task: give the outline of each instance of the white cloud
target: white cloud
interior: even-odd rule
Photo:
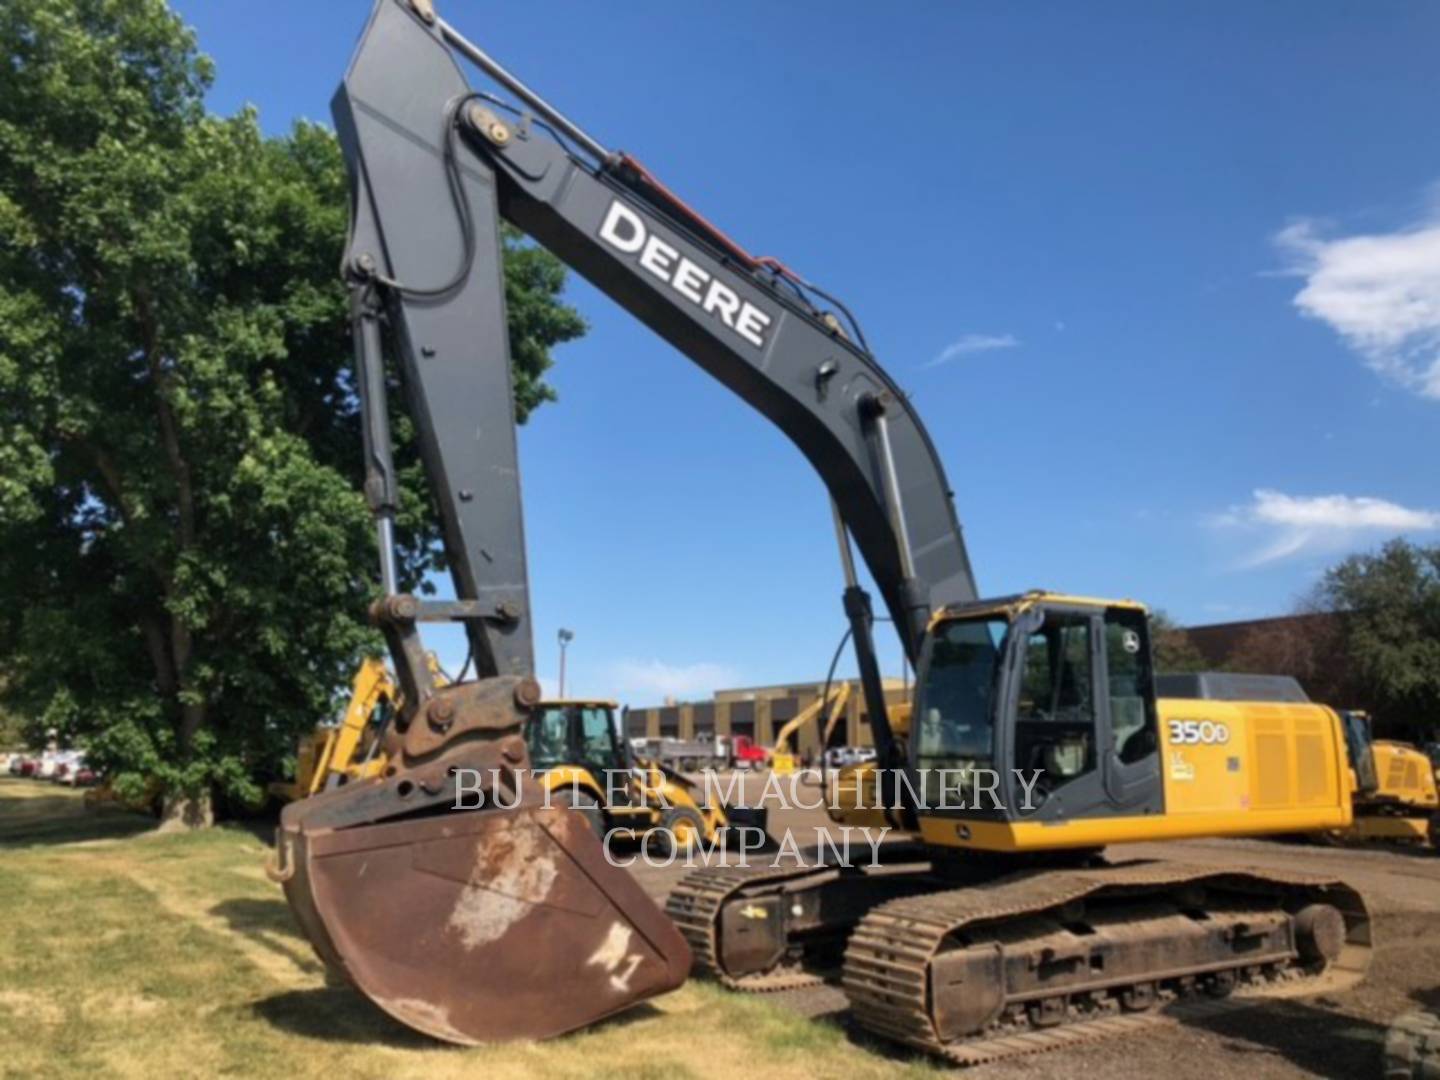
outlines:
[[[721,663],[701,662],[685,665],[674,665],[655,659],[644,661],[629,659],[612,664],[609,682],[614,688],[613,692],[623,699],[634,699],[634,703],[641,706],[659,704],[667,697],[683,700],[707,697],[716,690],[742,685],[742,679],[736,670]]]
[[[1274,240],[1290,259],[1292,271],[1307,280],[1292,302],[1304,315],[1326,322],[1378,373],[1423,396],[1440,400],[1440,209],[1418,223],[1393,232],[1324,239],[1314,221],[1300,220],[1283,229]]]
[[[1258,566],[1309,550],[1331,550],[1348,546],[1369,533],[1391,534],[1440,530],[1440,511],[1409,508],[1381,498],[1340,495],[1296,496],[1269,489],[1256,489],[1251,503],[1233,507],[1211,519],[1216,527],[1241,529],[1266,535],[1266,543],[1243,562],[1247,566]]]
[[[959,357],[975,353],[1017,347],[1020,343],[1019,339],[1009,333],[999,335],[967,334],[948,345],[922,367],[929,368],[939,366]]]

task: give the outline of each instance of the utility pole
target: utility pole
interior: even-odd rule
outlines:
[[[574,632],[562,627],[558,632],[559,654],[559,685],[558,696],[562,701],[565,697],[566,650],[568,645],[574,638]]]

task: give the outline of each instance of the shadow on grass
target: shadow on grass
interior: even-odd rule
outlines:
[[[379,1044],[398,1049],[432,1049],[449,1045],[412,1029],[393,1018],[350,986],[328,986],[321,988],[283,992],[255,1002],[251,1009],[255,1015],[278,1028],[293,1034],[328,1042],[360,1044]],[[647,1002],[586,1028],[586,1032],[599,1032],[661,1015],[660,1011]]]
[[[0,846],[57,845],[105,839],[125,838],[153,829],[156,822],[150,816],[106,806],[87,809],[79,793],[62,793],[39,795],[29,793],[17,799],[8,788],[0,788]]]
[[[285,958],[306,974],[319,974],[323,968],[300,933],[287,904],[281,899],[231,898],[217,904],[210,909],[210,914],[224,919],[232,931]]]

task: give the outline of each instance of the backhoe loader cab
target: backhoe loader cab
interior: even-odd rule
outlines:
[[[538,771],[565,765],[578,766],[601,774],[628,769],[631,764],[624,741],[619,737],[615,716],[615,703],[606,701],[556,701],[539,703],[527,726],[526,737],[532,768]]]
[[[932,622],[920,663],[914,724],[911,729],[910,762],[924,786],[921,815],[962,820],[1048,822],[1156,812],[1162,808],[1156,710],[1146,615],[1134,602],[1091,600],[1046,593],[1029,593],[1016,598],[943,609]]]

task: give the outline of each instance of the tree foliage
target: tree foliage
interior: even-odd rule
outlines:
[[[374,644],[363,621],[375,552],[360,487],[360,454],[344,293],[337,276],[347,204],[343,163],[331,132],[303,123],[283,137],[265,137],[252,110],[227,118],[207,114],[202,101],[213,71],[191,34],[161,0],[9,0],[0,7],[0,598],[0,648],[8,676],[3,694],[36,725],[84,740],[125,788],[137,790],[153,775],[170,792],[192,797],[214,786],[239,796],[254,796],[256,769],[288,752],[295,734],[327,714],[359,651]],[[584,332],[578,315],[558,300],[565,274],[556,259],[508,234],[506,276],[519,418],[555,396],[544,380],[552,346]],[[397,413],[395,434],[402,487],[402,562],[412,588],[441,558],[411,428]]]
[[[1177,624],[1162,610],[1157,609],[1150,613],[1149,622],[1155,669],[1159,674],[1188,673],[1206,670],[1209,666],[1205,658],[1189,639],[1184,629]]]
[[[1420,546],[1396,538],[1376,553],[1352,555],[1330,569],[1318,584],[1307,606],[1337,613],[1344,654],[1357,705],[1371,711],[1385,730],[1405,733],[1415,739],[1435,738],[1440,729],[1440,545]]]

